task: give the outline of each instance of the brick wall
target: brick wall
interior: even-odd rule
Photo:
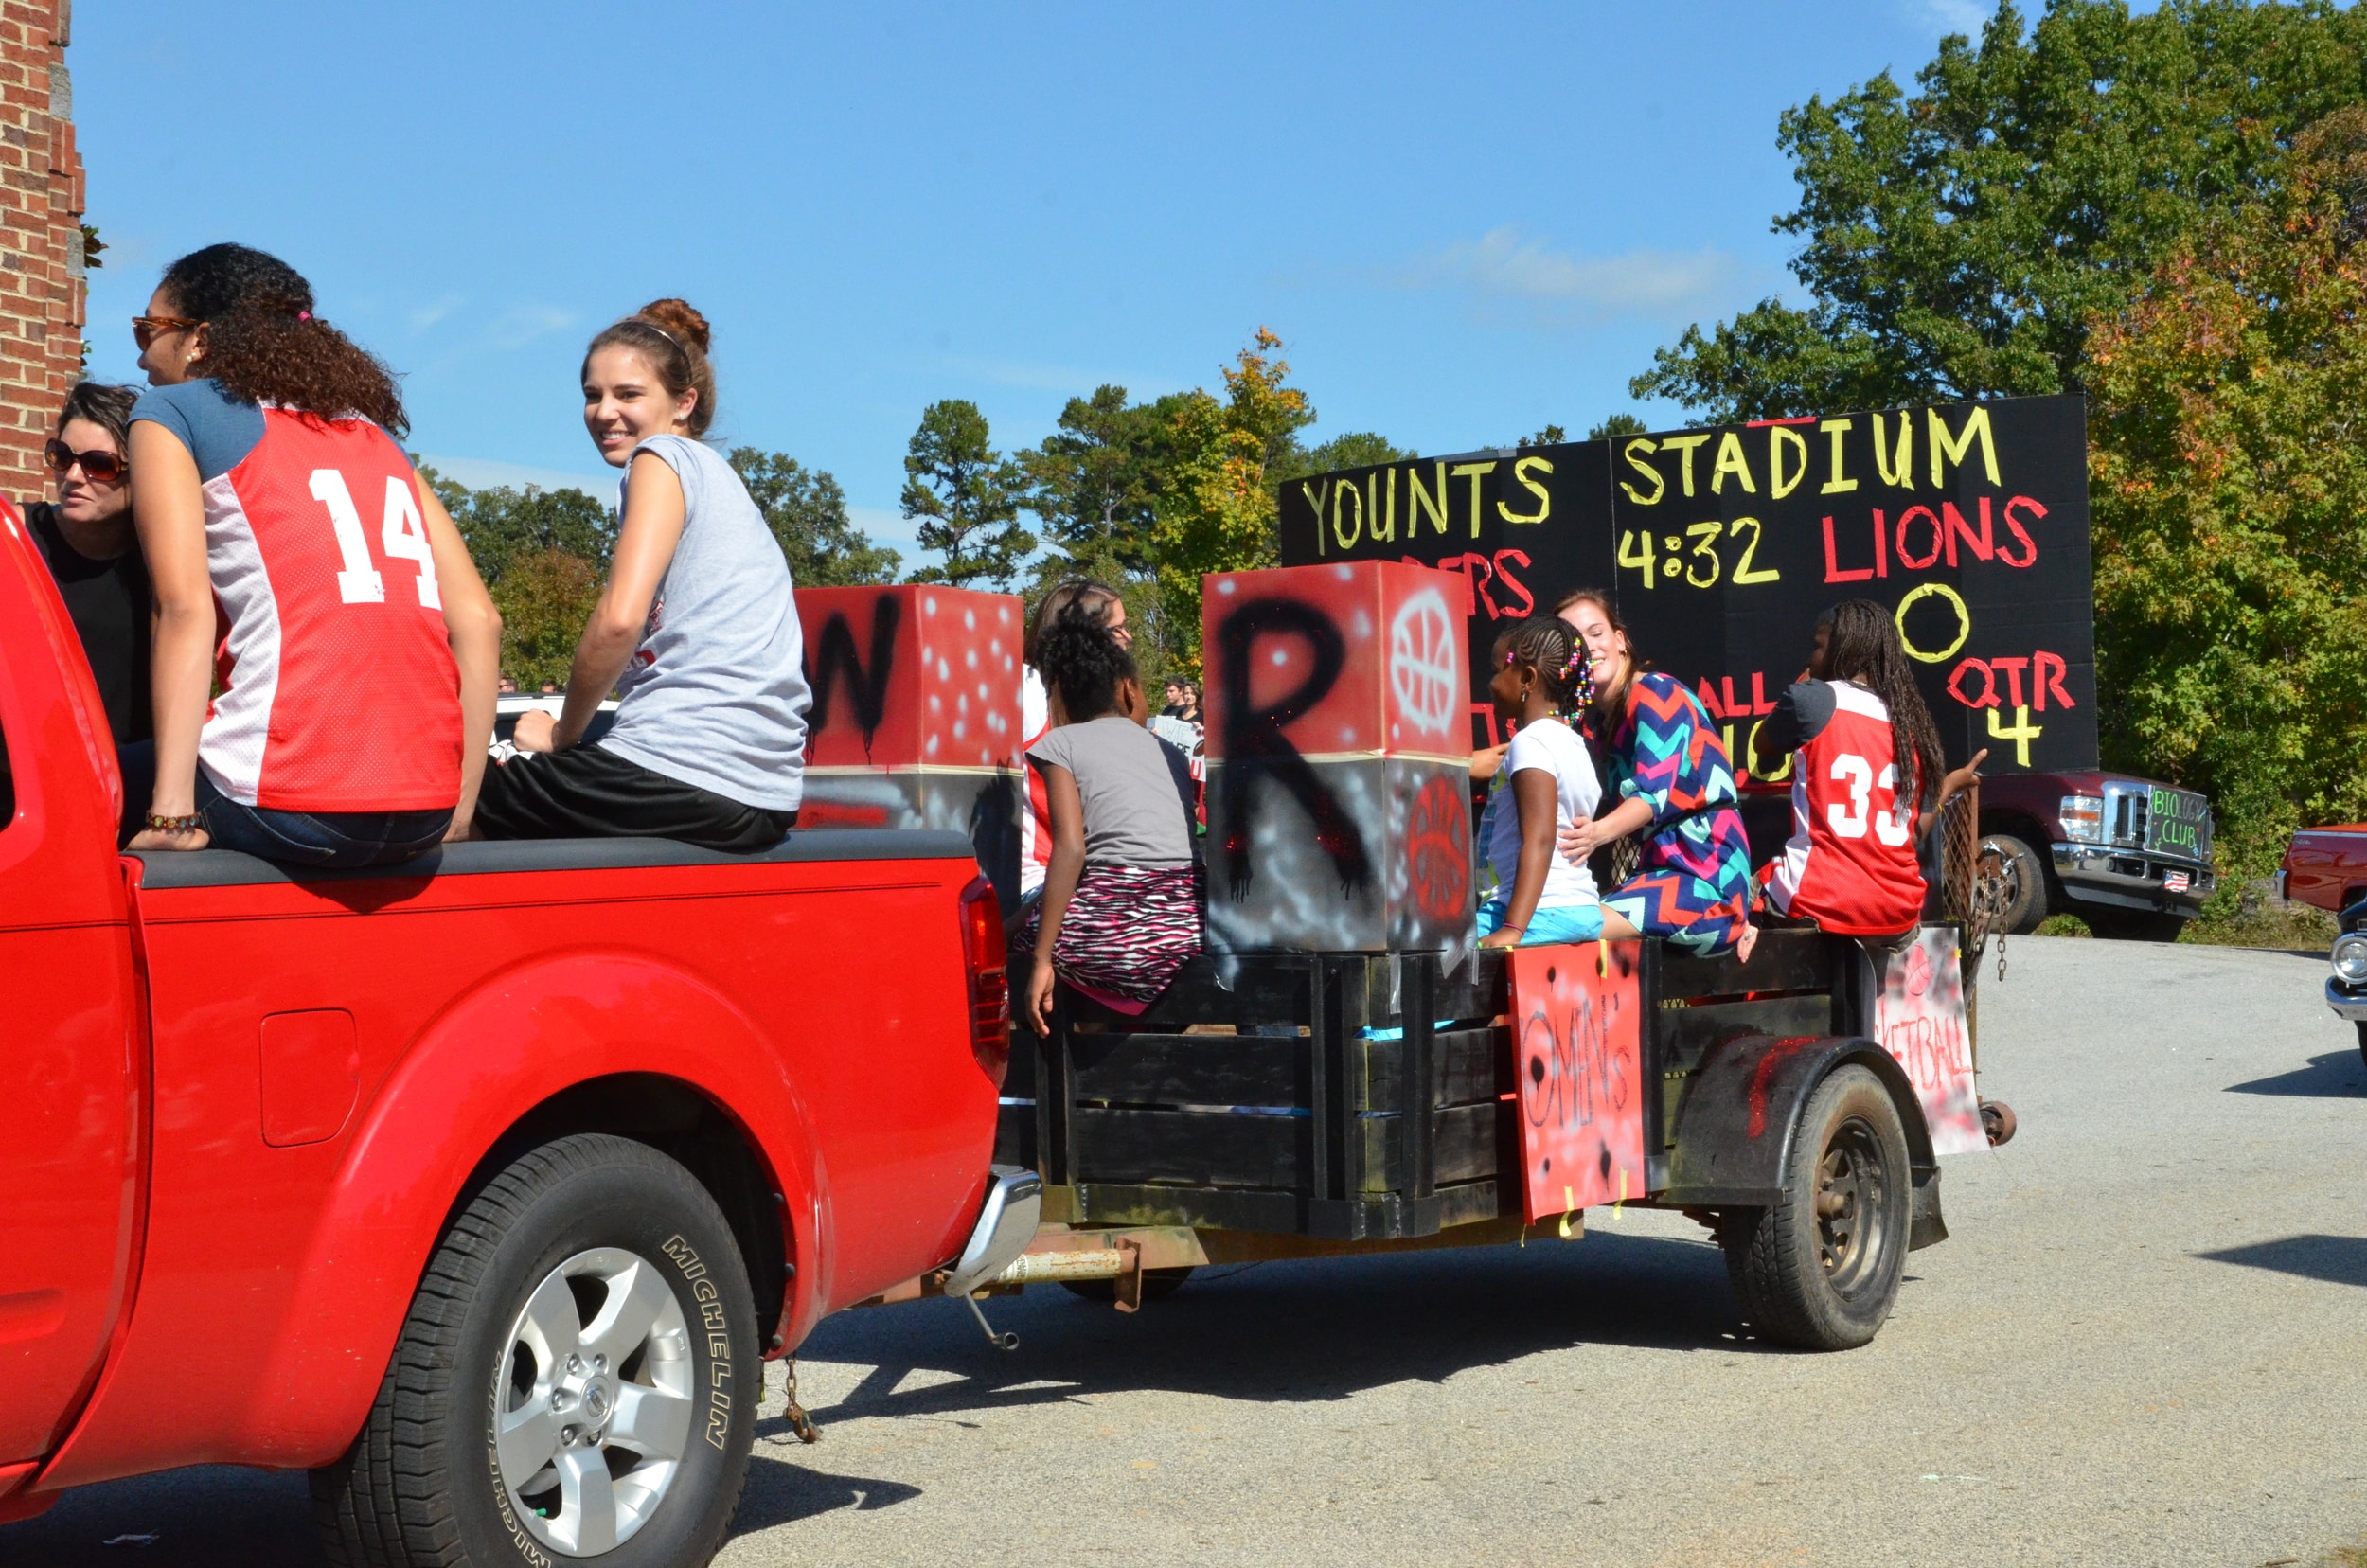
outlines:
[[[70,33],[71,0],[0,0],[0,492],[21,500],[46,496],[48,477],[40,454],[63,396],[79,376],[86,305],[81,220],[85,207],[83,166],[76,146],[70,79],[63,59]]]

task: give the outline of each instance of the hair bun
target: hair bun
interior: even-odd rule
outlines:
[[[709,352],[710,330],[707,319],[687,302],[678,297],[667,297],[647,304],[636,312],[637,317],[654,323],[685,347],[689,347],[703,355]]]

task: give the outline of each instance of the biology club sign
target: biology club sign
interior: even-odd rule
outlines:
[[[1750,732],[1802,668],[1816,614],[1842,597],[1871,597],[1893,609],[1952,763],[1987,746],[1989,770],[2060,770],[2096,766],[2092,610],[2082,400],[2073,395],[1817,417],[1399,462],[1291,482],[1281,493],[1281,559],[1289,566],[1369,559],[1405,560],[1460,573],[1468,584],[1475,741],[1496,739],[1484,687],[1497,623],[1545,611],[1575,587],[1609,587],[1646,659],[1693,686],[1743,761]]]

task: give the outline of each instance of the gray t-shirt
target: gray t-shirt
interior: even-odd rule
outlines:
[[[1165,756],[1166,746],[1144,727],[1124,716],[1110,715],[1084,722],[1055,727],[1027,750],[1031,760],[1061,766],[1075,776],[1083,808],[1087,865],[1116,865],[1143,869],[1178,869],[1192,864],[1192,834]]]
[[[800,806],[809,691],[802,670],[803,642],[789,568],[779,544],[737,473],[713,449],[676,435],[645,439],[635,450],[667,462],[682,483],[686,508],[684,531],[653,601],[640,642],[618,684],[619,704],[613,728],[596,744],[659,775],[756,808],[789,811]]]

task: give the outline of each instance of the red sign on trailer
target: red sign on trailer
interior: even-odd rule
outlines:
[[[1604,941],[1511,950],[1508,959],[1525,1216],[1530,1222],[1591,1206],[1643,1197],[1646,1191],[1641,1069],[1640,943]]]

